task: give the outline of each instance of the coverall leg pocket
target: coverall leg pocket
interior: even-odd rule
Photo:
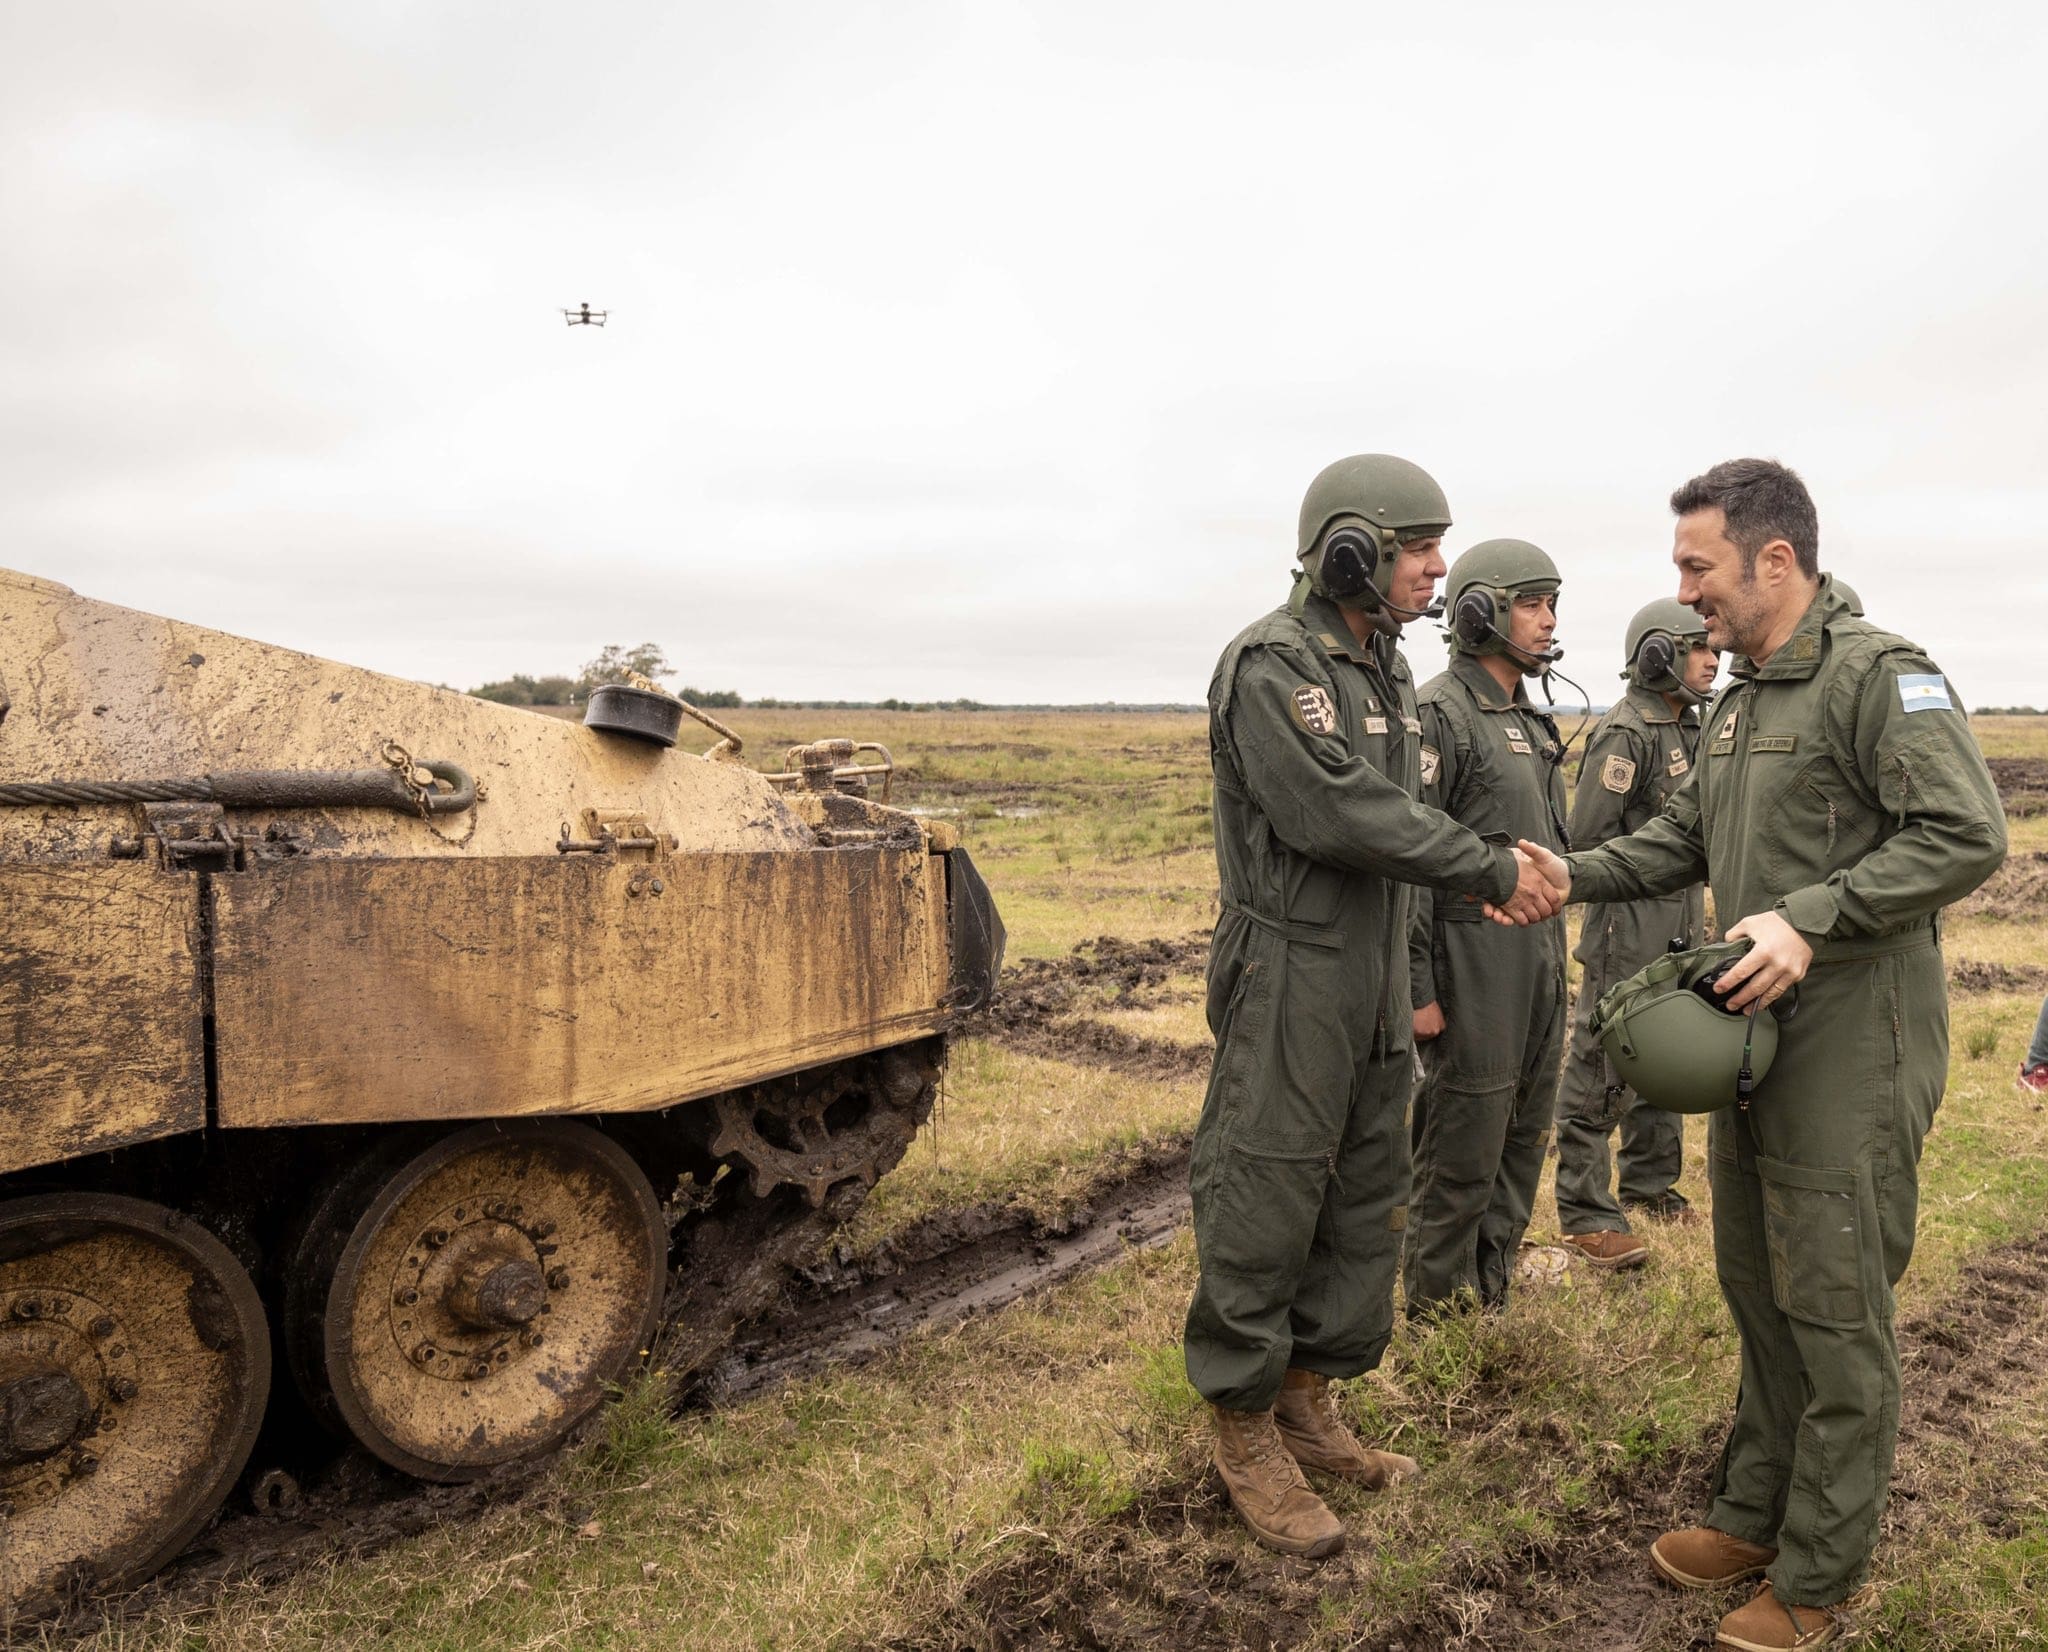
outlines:
[[[1830,1329],[1855,1329],[1865,1324],[1869,1309],[1864,1288],[1864,1251],[1875,1236],[1868,1232],[1858,1176],[1854,1170],[1800,1166],[1758,1155],[1756,1163],[1762,1184],[1773,1299],[1778,1309],[1795,1320]]]
[[[1198,1236],[1204,1271],[1251,1280],[1292,1282],[1302,1271],[1314,1236],[1330,1173],[1332,1149],[1328,1143],[1281,1139],[1269,1133],[1254,1147],[1232,1142],[1218,1157],[1213,1219],[1207,1234]]]

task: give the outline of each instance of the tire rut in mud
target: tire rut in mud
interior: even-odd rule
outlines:
[[[1085,1530],[1050,1536],[969,1580],[956,1609],[927,1630],[884,1643],[893,1652],[933,1652],[942,1645],[999,1648],[1006,1652],[1204,1652],[1294,1645],[1322,1626],[1327,1577],[1314,1565],[1249,1550],[1211,1476],[1150,1488],[1117,1517]],[[1616,1472],[1595,1488],[1593,1516],[1546,1508],[1564,1535],[1448,1564],[1430,1584],[1428,1607],[1346,1643],[1363,1652],[1632,1652],[1708,1652],[1718,1616],[1742,1597],[1675,1591],[1652,1575],[1645,1550],[1662,1531],[1697,1520],[1707,1500],[1718,1443],[1701,1442],[1648,1471]],[[1901,1323],[1899,1337],[1904,1378],[1898,1461],[1878,1561],[1942,1523],[1973,1522],[1995,1537],[2018,1536],[2023,1519],[2038,1516],[2048,1472],[2048,1443],[2022,1430],[1997,1428],[1999,1414],[2037,1394],[2048,1362],[2048,1231],[1976,1257],[1940,1304]],[[2007,1470],[1968,1475],[1972,1453],[1994,1438]]]
[[[1107,935],[1079,944],[1064,958],[1029,960],[1004,970],[1000,989],[991,1004],[971,1019],[963,1030],[1025,1054],[1110,1069],[1149,1079],[1177,1079],[1207,1075],[1211,1046],[1145,1037],[1089,1015],[1090,1008],[1146,1008],[1174,976],[1204,972],[1210,948],[1207,931],[1176,939],[1131,941]]]
[[[891,1349],[913,1330],[944,1326],[1001,1307],[1117,1260],[1128,1251],[1166,1245],[1187,1222],[1189,1210],[1187,1145],[1170,1141],[1144,1151],[1128,1174],[1090,1194],[1081,1207],[1050,1223],[1014,1205],[988,1204],[926,1218],[864,1256],[834,1255],[799,1273],[778,1310],[746,1327],[695,1390],[703,1403],[729,1403],[831,1367],[862,1361]]]

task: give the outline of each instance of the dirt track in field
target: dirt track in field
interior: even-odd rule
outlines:
[[[1127,941],[1109,935],[1084,943],[1062,958],[1029,961],[1004,971],[1001,993],[963,1030],[1031,1055],[1117,1070],[1144,1078],[1169,1079],[1206,1074],[1211,1056],[1209,1044],[1191,1045],[1144,1037],[1090,1016],[1088,1010],[1147,1007],[1172,978],[1205,970],[1210,937],[1200,933],[1174,940]]]
[[[1005,1652],[1205,1652],[1289,1646],[1318,1626],[1324,1587],[1313,1564],[1246,1552],[1213,1477],[1155,1488],[1104,1530],[1040,1546],[980,1575],[950,1619],[888,1646],[891,1652],[935,1652],[942,1647],[1000,1648]],[[1675,1591],[1654,1577],[1643,1555],[1655,1535],[1698,1518],[1710,1484],[1713,1454],[1703,1447],[1648,1470],[1614,1473],[1593,1492],[1590,1518],[1550,1509],[1563,1535],[1484,1560],[1449,1560],[1432,1579],[1427,1607],[1352,1642],[1359,1652],[1634,1652],[1708,1652],[1717,1616],[1744,1598],[1740,1586],[1721,1595]],[[1999,1422],[2048,1362],[2048,1232],[1978,1257],[1940,1305],[1900,1326],[1904,1389],[1897,1469],[1878,1557],[1958,1523],[2013,1537],[2041,1509],[2048,1443]]]

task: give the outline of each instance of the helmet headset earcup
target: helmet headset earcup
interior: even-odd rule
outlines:
[[[1494,591],[1474,586],[1460,595],[1453,610],[1451,628],[1457,641],[1468,650],[1478,653],[1489,639],[1499,635],[1499,606]]]
[[[1347,524],[1332,530],[1325,538],[1321,557],[1321,579],[1324,595],[1337,602],[1371,611],[1379,609],[1382,598],[1375,576],[1385,551],[1370,527]]]
[[[1643,641],[1638,650],[1635,663],[1635,680],[1646,688],[1658,689],[1675,680],[1676,642],[1670,634],[1654,630]]]

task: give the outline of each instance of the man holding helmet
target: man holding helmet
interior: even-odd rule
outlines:
[[[1328,466],[1310,486],[1301,511],[1297,553],[1303,565],[1290,600],[1239,635],[1224,651],[1208,691],[1221,912],[1211,946],[1207,1018],[1218,1042],[1190,1165],[1200,1275],[1185,1327],[1188,1378],[1214,1408],[1215,1461],[1234,1506],[1262,1544],[1315,1558],[1341,1549],[1344,1527],[1304,1481],[1303,1468],[1375,1488],[1415,1470],[1411,1459],[1364,1447],[1338,1418],[1328,1383],[1375,1368],[1391,1335],[1393,1282],[1408,1193],[1403,1117],[1412,1068],[1405,941],[1411,882],[1445,888],[1509,924],[1528,924],[1558,910],[1550,885],[1506,839],[1492,845],[1417,800],[1423,771],[1412,678],[1395,642],[1404,623],[1430,611],[1450,515],[1441,488],[1417,466],[1387,455],[1359,455]]]
[[[1576,954],[1582,973],[1558,1104],[1556,1202],[1564,1242],[1597,1268],[1640,1266],[1648,1249],[1629,1227],[1629,1208],[1660,1216],[1682,1216],[1689,1207],[1675,1187],[1682,1167],[1683,1123],[1679,1114],[1638,1104],[1592,1035],[1593,1009],[1606,989],[1673,947],[1691,948],[1704,939],[1704,890],[1696,884],[1664,897],[1592,906],[1586,913]],[[1625,633],[1628,690],[1597,724],[1581,760],[1570,820],[1573,847],[1589,849],[1635,830],[1660,810],[1689,774],[1699,737],[1698,706],[1711,690],[1719,660],[1697,615],[1676,600],[1662,599],[1640,609]],[[1608,1137],[1619,1125],[1618,1203],[1612,1186]]]
[[[1413,1026],[1425,1069],[1412,1108],[1413,1193],[1402,1280],[1411,1317],[1473,1297],[1489,1307],[1505,1303],[1520,1241],[1529,1221],[1554,1112],[1564,1032],[1565,962],[1562,927],[1546,923],[1502,937],[1486,932],[1475,896],[1419,891],[1411,931]],[[1523,678],[1544,673],[1562,652],[1553,647],[1560,576],[1549,555],[1527,541],[1494,538],[1461,554],[1447,579],[1452,663],[1419,693],[1424,797],[1479,834],[1531,840],[1555,851],[1566,846],[1563,748],[1554,722],[1531,703]]]
[[[1818,518],[1803,482],[1774,460],[1740,459],[1717,465],[1673,494],[1678,599],[1700,614],[1712,645],[1735,653],[1734,681],[1709,707],[1693,772],[1665,810],[1630,835],[1560,861],[1537,842],[1526,845],[1569,899],[1615,902],[1672,893],[1706,876],[1729,939],[1750,944],[1718,982],[1729,1011],[1768,1011],[1797,986],[1797,1015],[1781,1019],[1769,1067],[1757,1060],[1741,1103],[1711,1113],[1708,1144],[1717,1273],[1741,1339],[1741,1389],[1705,1524],[1659,1537],[1650,1558],[1663,1577],[1683,1587],[1717,1587],[1767,1571],[1768,1584],[1719,1623],[1719,1644],[1760,1652],[1826,1644],[1841,1635],[1839,1609],[1866,1577],[1891,1473],[1900,1402],[1893,1291],[1913,1251],[1919,1154],[1946,1082],[1948,1001],[1935,917],[1997,869],[2007,845],[2000,804],[1959,699],[1937,667],[1911,643],[1859,619],[1818,566]],[[1764,1042],[1730,1032],[1703,1051],[1639,1049],[1638,1085],[1648,1097],[1654,1068],[1714,1065],[1728,1093]],[[1654,1040],[1650,1015],[1677,1001],[1648,993],[1641,1021],[1622,1015],[1609,1040]]]

